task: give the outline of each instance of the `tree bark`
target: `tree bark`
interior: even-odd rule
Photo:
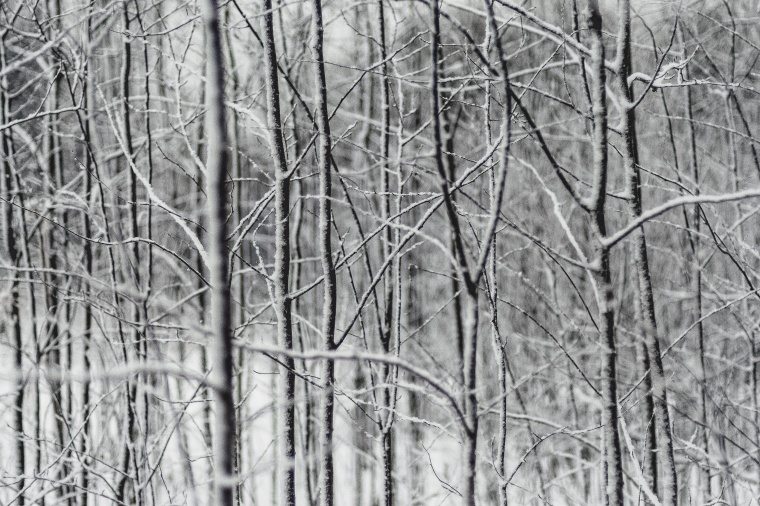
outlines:
[[[385,33],[385,23],[384,0],[377,0],[378,8],[378,37],[380,50],[381,122],[381,212],[385,220],[391,220],[390,166],[389,161],[390,133],[390,90],[388,74],[386,38]],[[393,423],[394,419],[393,406],[393,368],[383,363],[381,380],[384,384],[382,398],[382,406],[380,427],[382,443],[383,481],[383,506],[393,506],[394,500],[393,466],[394,452]],[[382,328],[384,332],[381,338],[384,353],[390,354],[392,346],[394,308],[394,286],[396,269],[392,268],[384,280],[384,322]],[[392,228],[386,223],[383,247],[384,260],[390,257],[393,243]]]
[[[666,383],[660,350],[646,240],[643,227],[639,227],[634,233],[634,254],[638,277],[638,291],[644,334],[649,360],[649,372],[652,390],[647,393],[654,405],[655,411],[655,424],[657,428],[657,453],[650,458],[655,459],[662,458],[662,466],[654,466],[652,479],[655,486],[653,491],[657,494],[657,467],[662,470],[661,497],[664,506],[676,506],[678,498],[677,493],[677,476],[674,457]],[[632,87],[628,85],[628,77],[632,72],[631,63],[630,4],[629,0],[624,0],[619,3],[618,61],[619,65],[618,79],[625,101],[620,127],[623,135],[623,161],[626,177],[626,190],[628,199],[629,211],[634,218],[638,218],[642,212],[642,200],[635,112],[634,108]]]
[[[477,446],[478,434],[477,367],[477,357],[479,314],[479,282],[485,271],[495,236],[503,199],[510,150],[511,134],[510,122],[512,103],[506,58],[500,38],[496,36],[494,40],[498,56],[500,77],[505,100],[502,122],[502,139],[499,168],[489,212],[489,219],[480,245],[481,249],[473,268],[468,264],[462,232],[452,199],[443,157],[442,125],[439,113],[440,105],[439,89],[440,7],[438,0],[432,0],[431,64],[431,114],[433,118],[434,156],[447,218],[453,232],[457,275],[462,278],[466,300],[463,334],[464,339],[462,368],[464,417],[464,441],[461,460],[462,478],[461,493],[465,506],[476,506]],[[493,32],[499,34],[491,0],[484,0],[489,23]]]
[[[623,506],[623,480],[620,437],[618,427],[618,415],[616,369],[616,359],[617,355],[614,332],[614,320],[613,293],[608,248],[600,244],[598,248],[597,282],[599,315],[599,325],[602,372],[602,418],[605,465],[605,487],[606,505],[611,506]],[[597,235],[600,240],[607,236],[605,209],[608,165],[607,144],[607,125],[605,51],[602,36],[602,18],[597,0],[589,0],[589,24],[591,44],[591,59],[590,68],[593,122],[593,168],[594,174],[591,206]]]
[[[706,456],[710,456],[707,405],[707,393],[704,326],[702,320],[703,313],[702,304],[702,274],[699,257],[700,247],[701,223],[702,219],[700,205],[696,204],[692,211],[691,227],[687,228],[690,243],[692,271],[691,280],[692,288],[695,298],[694,303],[698,352],[701,380],[699,400],[699,414],[703,426],[700,432],[701,438],[701,444]],[[697,197],[700,193],[700,171],[698,159],[697,135],[693,117],[693,105],[692,90],[691,86],[686,86],[684,95],[686,122],[686,131],[688,138],[688,159],[691,166],[694,184],[693,195]],[[704,503],[710,502],[714,496],[711,479],[709,458],[705,458],[701,472],[702,490]],[[678,34],[682,48],[686,49],[683,31],[679,23]],[[683,71],[685,80],[689,80],[689,71],[687,66]]]
[[[23,425],[24,416],[25,382],[23,375],[23,344],[20,315],[18,277],[14,275],[10,287],[10,303],[8,308],[10,315],[10,341],[13,348],[13,366],[18,377],[13,407],[12,428],[15,439],[15,489],[18,493],[18,506],[25,506],[24,490],[26,485],[25,478],[26,449]],[[1,190],[4,200],[2,204],[3,239],[8,257],[12,265],[18,266],[20,258],[14,229],[13,196],[14,190],[11,161],[12,149],[10,138],[10,130],[0,132],[0,167],[3,171],[0,178]],[[11,101],[4,91],[8,89],[7,79],[3,77],[0,89],[0,124],[7,124]],[[4,31],[0,40],[0,71],[6,67],[5,40],[8,31]]]
[[[210,273],[212,334],[211,339],[212,370],[209,376],[215,408],[215,428],[213,437],[214,487],[215,505],[230,506],[234,503],[234,492],[237,487],[237,478],[234,474],[234,459],[236,448],[235,423],[235,409],[233,397],[232,316],[227,239],[227,217],[229,204],[226,188],[228,155],[226,114],[224,100],[224,74],[221,32],[217,0],[203,0],[202,5],[202,14],[205,30],[205,49],[207,84],[207,131],[208,135],[207,154],[207,215],[209,235],[208,265]]]
[[[265,0],[264,7],[265,52],[268,130],[271,155],[275,164],[275,247],[274,302],[277,321],[277,340],[280,347],[287,350],[293,350],[291,307],[292,302],[289,296],[290,242],[289,210],[290,202],[290,182],[282,131],[276,50],[274,36],[272,6],[272,0]],[[281,364],[278,382],[278,397],[279,465],[279,506],[294,506],[296,501],[295,480],[295,362],[292,357],[285,356],[281,360]]]
[[[334,337],[336,317],[336,273],[332,256],[331,233],[330,227],[332,210],[331,199],[331,141],[327,100],[327,88],[323,53],[324,31],[321,0],[312,0],[312,57],[314,61],[314,73],[317,102],[316,113],[316,123],[318,135],[318,143],[317,156],[319,172],[319,220],[318,224],[321,262],[323,278],[322,345],[324,351],[329,353],[335,349]],[[334,409],[334,362],[327,357],[322,364],[320,419],[322,423],[322,430],[320,438],[320,458],[322,469],[320,476],[320,506],[332,506],[334,501],[334,474],[333,451]]]

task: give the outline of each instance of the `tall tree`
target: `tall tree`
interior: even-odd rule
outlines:
[[[620,436],[618,427],[617,356],[614,327],[613,291],[609,247],[601,244],[597,248],[598,261],[597,272],[597,301],[599,313],[599,328],[601,353],[603,450],[605,459],[605,503],[609,506],[623,505],[623,474]],[[589,0],[589,28],[591,59],[589,73],[591,88],[593,123],[593,186],[590,206],[593,212],[595,232],[600,243],[607,236],[606,207],[608,172],[608,130],[605,54],[603,35],[603,23],[598,0]]]
[[[653,492],[657,493],[657,468],[662,470],[662,503],[667,506],[676,506],[678,502],[677,493],[678,488],[667,394],[666,381],[661,356],[655,311],[653,291],[644,228],[640,227],[634,233],[634,255],[638,278],[639,305],[643,321],[642,327],[646,344],[652,392],[646,394],[652,398],[655,408],[655,419],[653,423],[657,428],[657,453],[650,458],[654,459],[661,458],[662,466],[653,466],[655,488]],[[623,136],[623,161],[626,177],[626,188],[631,216],[635,218],[641,216],[642,210],[641,184],[634,95],[628,80],[633,71],[631,67],[631,8],[629,0],[624,0],[619,3],[619,26],[617,57],[619,67],[618,83],[625,98],[622,108],[620,128]]]
[[[286,350],[293,350],[293,344],[291,308],[292,301],[289,295],[290,245],[290,178],[283,139],[276,50],[274,36],[272,4],[271,0],[264,0],[264,20],[267,102],[267,115],[269,134],[270,151],[275,164],[275,247],[274,300],[277,323],[277,339],[279,346]],[[279,444],[279,505],[284,506],[293,506],[296,500],[295,477],[295,362],[291,356],[283,357],[278,383],[278,422],[280,427]]]
[[[321,0],[312,0],[312,38],[311,47],[313,62],[315,92],[316,96],[317,158],[319,173],[319,215],[318,232],[322,273],[323,295],[322,323],[321,328],[323,350],[328,353],[335,349],[334,337],[336,320],[336,274],[332,251],[331,222],[332,218],[331,173],[331,157],[332,145],[329,120],[327,89],[324,55],[324,26]],[[320,506],[332,506],[334,502],[334,471],[333,446],[335,387],[334,378],[335,362],[328,357],[322,361],[320,420],[322,424],[320,439],[320,450],[319,454],[321,466],[320,483]]]
[[[236,451],[235,408],[233,396],[233,348],[231,291],[230,287],[227,222],[229,204],[226,186],[228,154],[226,112],[224,98],[224,73],[221,30],[218,4],[216,0],[204,0],[201,5],[205,31],[205,42],[206,74],[208,81],[206,97],[208,110],[206,116],[208,137],[207,144],[207,186],[208,262],[211,290],[211,372],[209,376],[215,409],[213,442],[214,470],[214,493],[215,503],[221,506],[231,506],[234,502],[234,493],[237,487],[237,479],[234,473],[234,458]]]
[[[24,430],[24,412],[25,386],[23,358],[25,353],[21,327],[21,316],[19,286],[18,278],[14,276],[10,286],[9,323],[9,333],[13,350],[13,365],[18,378],[15,385],[15,397],[13,405],[12,428],[15,441],[14,450],[16,481],[14,488],[18,496],[19,505],[24,506],[25,502],[24,492],[25,488],[26,448]],[[13,200],[14,187],[12,169],[13,148],[9,131],[3,130],[0,134],[0,167],[2,171],[0,179],[3,198],[2,211],[3,241],[8,258],[13,265],[19,265],[20,253],[17,247],[14,223]],[[10,101],[7,95],[8,82],[6,77],[2,77],[2,85],[0,89],[0,124],[7,124],[10,107]],[[7,67],[7,60],[5,40],[9,32],[4,31],[0,39],[0,72]]]

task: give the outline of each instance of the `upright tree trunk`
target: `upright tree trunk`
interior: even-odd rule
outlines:
[[[97,183],[97,196],[93,194],[89,197],[91,202],[97,199],[100,214],[103,220],[102,231],[107,245],[108,269],[108,281],[110,285],[111,304],[118,310],[121,306],[121,296],[118,290],[117,275],[117,264],[114,252],[110,219],[107,206],[107,194],[106,187],[108,183],[95,155],[95,147],[103,140],[97,136],[98,130],[91,128],[95,114],[77,114],[79,126],[83,136],[84,146],[87,150],[86,165],[89,169],[84,179],[90,190],[94,189],[93,178]],[[91,78],[93,70],[88,63],[83,86],[86,103],[90,105],[89,111],[96,111],[95,86]],[[124,319],[117,313],[114,317],[117,330],[116,340],[121,345],[122,358],[126,358],[126,335],[124,329]],[[85,221],[85,236],[92,239],[91,232],[96,226],[94,209],[90,208]],[[123,483],[128,476],[121,475],[114,478],[115,483],[112,487],[118,500],[124,493]],[[88,239],[89,253],[85,255],[90,259],[89,268],[85,266],[89,274],[93,273],[94,252]],[[89,446],[91,425],[85,423],[85,448],[96,451]],[[87,358],[92,340],[93,329],[91,324],[88,328],[90,341],[85,343],[84,351]],[[92,31],[88,30],[87,48],[92,49]],[[97,462],[89,452],[84,458],[92,462]],[[89,471],[83,477],[83,481],[89,483]],[[88,415],[92,413],[92,405],[85,408]],[[88,392],[85,407],[89,405],[90,392]],[[86,357],[84,361],[89,373],[89,362]],[[91,28],[91,15],[88,19],[88,28]],[[122,452],[128,451],[127,445],[123,445]],[[95,320],[91,312],[89,320]],[[128,387],[126,395],[131,395]],[[128,407],[132,405],[131,401],[127,403]],[[124,464],[122,460],[118,465]]]
[[[224,74],[221,32],[217,0],[203,0],[202,5],[202,14],[205,30],[205,48],[207,84],[207,132],[208,136],[207,153],[207,217],[209,234],[208,265],[210,273],[212,334],[212,369],[209,376],[215,409],[215,424],[213,437],[214,489],[215,505],[230,506],[234,503],[234,492],[237,487],[237,478],[234,474],[234,459],[236,448],[235,423],[235,409],[233,395],[232,316],[227,239],[227,217],[229,204],[226,188],[228,155],[226,114],[224,100]]]
[[[292,301],[288,294],[289,288],[290,246],[289,208],[290,204],[290,180],[282,131],[276,50],[273,26],[272,0],[264,0],[265,53],[266,69],[267,113],[270,148],[275,165],[275,245],[274,302],[277,319],[277,340],[280,347],[290,351],[293,347],[291,305]],[[294,506],[296,498],[295,489],[295,363],[292,357],[282,356],[278,385],[278,397],[277,401],[279,441],[279,506]]]
[[[61,333],[59,322],[59,286],[62,280],[56,273],[60,270],[57,248],[55,226],[48,225],[46,234],[40,236],[40,240],[43,245],[40,252],[43,266],[50,269],[50,273],[46,275],[45,294],[46,318],[45,331],[47,347],[50,351],[48,362],[62,374],[64,369],[62,349],[64,345],[64,337]],[[60,187],[59,182],[62,170],[62,152],[58,140],[58,119],[56,114],[51,114],[46,137],[47,170],[45,175],[46,185],[50,193],[51,200],[55,200],[56,187]],[[66,447],[66,428],[70,420],[66,420],[64,400],[61,381],[55,379],[49,382],[50,386],[58,447],[62,450]],[[52,112],[59,107],[60,82],[57,78],[52,87],[48,108]],[[73,498],[68,492],[68,487],[64,484],[56,487],[59,500],[69,504]],[[68,474],[68,467],[69,452],[64,452],[61,468],[57,474],[57,480],[63,480]],[[60,246],[63,251],[67,250],[65,236]],[[65,231],[65,215],[61,212],[60,219]]]
[[[203,403],[202,430],[205,445],[210,451],[212,444],[212,418],[210,396],[210,388],[204,385],[201,390],[201,398]],[[198,304],[199,320],[202,326],[208,325],[209,296],[203,279],[198,278],[196,287],[200,292],[198,296]],[[203,199],[207,197],[205,188],[208,182],[201,169],[196,166],[195,175],[195,198],[198,209],[203,209],[204,205],[209,205]],[[195,148],[197,159],[203,159],[203,148],[207,143],[206,135],[207,131],[205,122],[200,122],[199,124]],[[208,242],[205,213],[199,213],[195,228],[195,232],[201,242]],[[202,69],[204,79],[200,85],[200,102],[205,105],[207,101],[208,79],[208,65]],[[210,353],[208,344],[200,347],[200,355],[201,367],[204,372],[209,370],[209,361]],[[204,261],[201,251],[195,253],[196,269],[199,273],[204,272]],[[204,32],[202,37],[207,38],[208,34]]]
[[[92,293],[90,282],[93,276],[94,260],[94,254],[92,244],[92,215],[94,210],[92,173],[95,169],[93,161],[93,154],[91,146],[90,114],[85,114],[80,119],[80,127],[83,135],[84,167],[84,199],[87,205],[87,212],[82,213],[82,229],[84,233],[83,249],[84,253],[84,270],[88,280],[84,283],[86,295]],[[82,438],[80,449],[82,464],[80,501],[80,506],[87,506],[90,486],[89,473],[91,462],[90,451],[91,423],[90,416],[91,412],[90,399],[91,393],[90,382],[82,382]],[[91,371],[90,352],[93,335],[93,317],[92,304],[85,303],[83,321],[82,363],[86,375]],[[95,102],[94,89],[90,64],[86,62],[83,70],[82,91],[83,105],[86,112]],[[87,17],[87,39],[85,47],[89,50],[91,46],[91,16]]]
[[[498,505],[503,506],[508,506],[507,483],[506,478],[508,434],[507,430],[508,402],[507,398],[508,392],[508,369],[506,349],[506,343],[502,341],[499,329],[498,310],[497,243],[496,237],[494,237],[489,261],[488,272],[489,294],[491,313],[491,335],[497,367],[497,377],[500,399],[498,404],[499,410],[497,452],[495,465],[498,477]],[[484,117],[484,127],[486,134],[486,144],[488,150],[492,144],[491,111],[492,104],[491,84],[486,82]],[[490,49],[493,36],[491,18],[485,20],[485,36],[483,44],[483,54],[490,64]],[[497,181],[495,172],[491,170],[489,188],[491,195],[491,206],[495,205],[495,199]],[[492,156],[489,161],[493,166],[494,160]]]
[[[440,9],[439,0],[432,0],[431,65],[432,72],[431,89],[431,114],[433,118],[433,130],[435,153],[435,160],[438,171],[442,195],[446,205],[446,212],[451,230],[456,261],[456,275],[463,278],[466,301],[466,316],[462,331],[463,349],[461,353],[462,403],[464,407],[465,418],[462,432],[464,438],[460,463],[461,469],[461,492],[464,506],[475,506],[476,447],[477,443],[477,401],[474,389],[476,354],[473,345],[477,338],[478,312],[477,287],[472,284],[465,255],[459,223],[450,194],[449,175],[446,171],[443,156],[442,124],[439,112],[440,108],[439,74],[440,42]]]
[[[129,178],[129,196],[128,209],[129,237],[133,239],[137,237],[137,183],[135,174],[130,166],[135,160],[132,137],[131,122],[130,86],[131,68],[131,48],[130,35],[124,35],[123,50],[123,60],[120,79],[121,83],[121,90],[123,141]],[[131,461],[134,473],[132,487],[138,502],[142,505],[143,499],[142,489],[137,487],[139,476],[136,442],[137,434],[137,408],[136,404],[137,390],[137,379],[130,378],[127,383],[126,400],[126,425],[125,434],[126,442],[123,449],[121,466],[122,476],[117,491],[117,499],[124,501],[126,497],[125,487],[130,477],[129,470]],[[126,256],[131,267],[126,270],[127,276],[132,276],[135,286],[139,291],[139,243],[133,240]],[[122,11],[124,32],[129,32],[131,23],[129,9],[129,0],[124,0]],[[140,337],[138,327],[134,325],[132,333],[132,346],[139,347]],[[129,356],[127,343],[123,343],[123,358],[128,364]],[[139,309],[135,307],[130,313],[139,319]]]
[[[459,260],[458,273],[464,278],[465,306],[463,327],[462,360],[463,398],[465,418],[465,442],[462,455],[463,477],[462,493],[464,506],[475,506],[477,493],[477,447],[479,423],[477,393],[477,368],[479,318],[480,314],[479,301],[479,279],[483,275],[487,260],[495,241],[496,225],[498,218],[507,166],[509,145],[509,122],[511,106],[505,56],[502,50],[501,43],[497,36],[496,42],[502,74],[500,77],[503,81],[506,93],[502,134],[504,135],[501,155],[500,172],[494,183],[494,191],[491,196],[490,208],[491,218],[482,245],[483,250],[472,270],[466,258],[462,233],[451,200],[446,208],[450,222],[454,225],[455,243]],[[485,0],[489,23],[493,30],[495,23],[491,0]],[[439,19],[437,11],[433,41],[437,43],[436,36],[439,31],[438,21]],[[436,157],[440,157],[440,142],[436,139]],[[444,194],[448,194],[449,188],[448,182],[441,188]],[[437,82],[432,93],[437,94]],[[437,107],[432,112],[437,115]],[[440,131],[436,125],[436,134]]]
[[[380,155],[381,169],[381,214],[386,221],[391,219],[390,171],[389,157],[390,137],[390,89],[388,73],[385,28],[384,0],[377,0],[378,8],[378,38],[380,50],[381,116],[381,151]],[[393,428],[394,415],[393,410],[393,369],[385,362],[381,368],[382,381],[384,385],[382,392],[382,406],[380,427],[382,443],[383,481],[383,506],[390,506],[394,504],[393,464],[394,457]],[[384,322],[382,326],[384,333],[381,337],[384,354],[390,354],[392,346],[395,268],[384,277]],[[386,222],[383,246],[383,256],[386,260],[391,255],[393,239],[391,227]]]
[[[658,472],[658,448],[657,425],[653,392],[650,357],[645,335],[648,331],[640,324],[641,340],[637,342],[636,352],[640,363],[640,373],[644,375],[643,385],[645,390],[644,407],[644,413],[646,417],[646,438],[647,442],[646,446],[648,454],[642,457],[645,477],[648,477],[648,483],[652,490],[656,493],[659,487]],[[644,316],[639,302],[636,309],[636,317],[639,321],[643,321]]]
[[[611,506],[623,506],[623,480],[620,437],[618,427],[618,415],[616,372],[616,347],[614,335],[614,319],[613,294],[608,247],[601,245],[598,248],[598,270],[597,274],[600,344],[602,352],[601,360],[602,392],[602,416],[605,468],[606,505]],[[591,205],[597,237],[601,240],[607,235],[605,210],[608,166],[607,143],[607,123],[605,53],[602,35],[602,18],[597,0],[589,0],[589,17],[591,62],[590,67],[592,107],[594,125],[593,134],[593,189]]]
[[[751,384],[753,416],[755,440],[760,442],[760,343],[755,332],[751,332],[751,337],[752,353],[750,358],[752,362],[751,365]],[[756,473],[756,477],[758,485],[755,492],[756,496],[760,496],[760,466],[757,466]]]
[[[697,341],[701,380],[699,400],[699,414],[703,425],[701,431],[701,444],[706,456],[710,456],[707,405],[707,390],[705,354],[705,338],[702,317],[702,274],[699,257],[701,228],[701,214],[700,205],[696,204],[693,208],[691,228],[686,229],[690,239],[692,271],[691,279],[694,296],[695,314]],[[693,109],[692,86],[685,86],[685,109],[689,159],[692,170],[692,178],[694,182],[693,195],[700,195],[700,174],[697,150],[696,128],[693,119]],[[701,472],[703,500],[707,504],[715,496],[712,488],[709,458],[705,458]],[[683,33],[679,25],[678,33],[682,47],[686,49]],[[683,71],[685,80],[689,79],[688,66]]]
[[[328,353],[335,349],[334,337],[336,317],[336,276],[332,252],[330,223],[332,210],[331,201],[331,139],[327,101],[327,90],[324,61],[323,44],[324,43],[322,5],[321,0],[312,0],[312,57],[314,61],[316,100],[316,123],[318,134],[318,145],[317,156],[319,168],[319,220],[318,224],[321,262],[323,278],[323,297],[322,328],[323,350]],[[320,476],[320,506],[332,506],[334,501],[334,475],[333,452],[334,409],[334,362],[327,357],[322,364],[320,419],[322,423],[322,429],[320,441],[320,458],[322,469]]]
[[[665,378],[658,337],[651,278],[644,230],[641,226],[634,233],[634,252],[638,278],[638,292],[644,332],[649,361],[649,372],[652,390],[646,394],[651,397],[655,408],[655,423],[657,430],[658,449],[655,459],[659,456],[662,460],[661,500],[664,506],[677,506],[677,477],[674,456]],[[626,177],[626,186],[629,208],[634,219],[642,214],[642,201],[635,114],[632,89],[628,84],[628,77],[632,72],[631,64],[630,5],[629,0],[619,1],[619,17],[620,29],[618,40],[619,85],[625,98],[624,113],[621,118],[620,129],[623,135],[623,160]],[[654,474],[652,478],[657,493],[656,483],[658,477]],[[656,473],[659,466],[654,465],[652,472]]]
[[[48,363],[62,375],[64,371],[65,343],[69,341],[61,331],[60,322],[61,304],[59,298],[59,286],[63,285],[64,279],[57,275],[60,268],[59,258],[66,258],[59,254],[59,249],[67,252],[68,246],[67,242],[68,236],[64,233],[61,244],[56,244],[56,227],[49,223],[45,234],[40,234],[40,255],[43,266],[51,270],[44,276],[45,282],[44,292],[45,296],[46,321],[44,327],[46,346],[49,350]],[[62,73],[57,73],[51,85],[49,97],[45,104],[47,111],[51,114],[48,118],[45,139],[45,150],[47,158],[47,165],[43,180],[50,196],[51,202],[55,202],[56,188],[62,187],[63,169],[63,153],[59,136],[59,116],[53,112],[60,106]],[[66,432],[69,422],[61,381],[55,379],[49,382],[56,433],[56,442],[62,453],[61,464],[55,478],[61,482],[55,487],[59,501],[69,504],[73,501],[68,485],[63,482],[69,474],[68,462],[71,457],[70,452],[66,451]],[[60,19],[61,6],[59,1],[48,2],[47,10],[52,18]],[[66,211],[53,211],[64,231],[67,230]],[[54,37],[56,28],[61,28],[60,22],[50,24],[50,37]],[[62,65],[52,60],[51,66]],[[66,381],[67,388],[72,384]],[[62,303],[68,307],[66,300]]]
[[[38,318],[37,301],[35,295],[35,284],[32,273],[36,270],[31,254],[30,241],[32,236],[29,232],[26,215],[29,209],[26,204],[26,194],[19,172],[12,162],[11,167],[12,179],[11,192],[16,191],[14,200],[18,203],[18,237],[20,241],[20,257],[26,270],[26,275],[29,315],[24,317],[29,321],[29,333],[33,340],[34,356],[34,362],[36,370],[40,370],[45,354],[45,344],[41,340],[38,324]],[[34,392],[34,432],[36,440],[34,456],[34,471],[35,481],[42,477],[43,463],[43,435],[45,421],[42,409],[42,392],[41,385],[43,378],[39,376],[33,380]],[[8,151],[11,160],[15,151],[12,136],[8,133],[7,140],[9,144]],[[41,506],[45,505],[45,496],[50,489],[44,488],[38,501]],[[22,317],[23,313],[19,311],[18,318]],[[10,108],[6,112],[7,117]]]
[[[138,257],[137,269],[143,269],[142,278],[144,284],[141,298],[140,317],[141,324],[140,329],[142,335],[139,344],[138,352],[143,362],[148,362],[149,358],[151,329],[149,307],[151,301],[154,272],[153,232],[153,205],[148,205],[146,210],[145,223],[145,232],[148,242],[145,249],[145,266],[141,265]],[[153,144],[153,128],[151,118],[151,73],[149,57],[149,44],[143,44],[144,84],[145,129],[147,138],[146,159],[148,172],[147,177],[149,185],[153,186],[154,173]],[[143,388],[142,402],[143,406],[143,443],[145,450],[144,455],[146,474],[151,473],[148,449],[148,439],[151,433],[151,397],[148,388]],[[137,15],[142,34],[146,34],[146,28],[138,8]],[[145,378],[154,389],[157,385],[154,377]],[[151,481],[152,496],[155,497],[154,482]]]
[[[463,371],[465,342],[463,312],[464,314],[463,301],[467,296],[461,291],[463,283],[457,272],[456,266],[452,266],[451,273],[451,288],[453,300],[453,308],[456,358],[458,379],[460,383],[464,385]],[[457,179],[457,170],[455,154],[455,129],[452,125],[451,116],[451,107],[447,104],[440,114],[442,121],[441,127],[444,150],[443,161],[449,184]],[[455,235],[457,232],[455,227],[449,225],[449,248],[452,256],[456,257],[457,239]],[[445,63],[441,61],[443,54],[439,44],[439,81],[445,79],[446,75]],[[447,93],[441,93],[441,99],[445,104],[451,100]],[[451,197],[452,202],[458,201],[454,193]]]
[[[245,387],[246,373],[248,369],[245,365],[245,351],[242,347],[237,350],[234,359],[235,380],[234,385],[235,389],[234,397],[237,408],[236,413],[236,425],[237,443],[234,467],[237,474],[245,465],[245,459],[248,455],[246,451],[246,440],[241,436],[243,423],[247,416]],[[230,169],[233,179],[232,206],[232,215],[233,223],[240,224],[243,217],[243,179],[240,153],[238,115],[234,113],[230,119]],[[236,326],[245,326],[247,314],[246,307],[246,282],[244,271],[246,267],[241,248],[231,258],[232,272],[239,272],[236,283],[231,278],[231,290],[238,310],[233,317]],[[233,45],[232,30],[223,30],[225,45],[226,57],[229,62],[232,99],[238,98],[239,86],[236,57],[236,49]],[[240,506],[244,496],[243,491],[244,483],[241,479],[236,494],[236,505]],[[231,16],[231,7],[228,3],[224,10],[224,21],[229,27]]]
[[[23,374],[23,338],[22,340],[18,274],[11,272],[11,281],[8,310],[10,319],[9,324],[10,343],[14,350],[13,355],[14,372],[18,375],[13,409],[12,428],[15,439],[14,451],[15,455],[15,482],[14,489],[19,493],[17,503],[21,506],[25,506],[25,497],[23,493],[26,484],[25,479],[26,446],[23,426],[24,414],[24,396],[25,382]],[[3,198],[2,212],[3,240],[8,258],[13,266],[19,266],[20,255],[17,247],[13,219],[13,198],[14,188],[11,163],[12,149],[9,130],[3,130],[0,134],[0,181]],[[0,124],[7,124],[10,107],[10,99],[4,92],[8,87],[7,79],[3,76],[0,88]],[[0,40],[0,71],[6,67],[5,40],[8,31],[4,31]]]
[[[450,186],[443,158],[442,126],[439,111],[440,107],[439,86],[440,8],[438,0],[432,0],[431,64],[432,73],[431,86],[431,113],[433,118],[434,154],[446,215],[453,232],[457,273],[463,280],[466,302],[463,332],[463,361],[462,366],[464,418],[464,441],[460,463],[462,476],[461,493],[465,506],[476,506],[477,442],[478,438],[477,365],[477,356],[479,313],[479,282],[484,273],[495,236],[503,198],[508,164],[511,138],[510,118],[511,112],[511,91],[505,54],[499,37],[494,38],[499,60],[500,78],[505,99],[505,103],[502,121],[502,141],[500,153],[501,158],[493,196],[489,212],[489,220],[480,245],[482,249],[473,267],[468,264],[462,233],[456,210],[450,195]],[[491,0],[484,0],[491,29],[494,33],[498,33]]]

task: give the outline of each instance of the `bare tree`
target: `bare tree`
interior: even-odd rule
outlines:
[[[19,283],[15,276],[11,283],[9,309],[11,344],[13,348],[13,365],[18,377],[15,387],[16,392],[13,407],[12,425],[15,442],[14,450],[16,482],[15,487],[19,505],[25,506],[25,487],[26,449],[24,431],[24,409],[25,387],[23,358],[24,354],[24,344],[22,339],[20,306],[19,305]],[[9,133],[2,131],[0,139],[0,160],[2,168],[2,176],[3,212],[3,239],[7,256],[13,264],[17,265],[20,259],[15,237],[12,197],[14,190],[12,171],[12,144]],[[7,78],[3,77],[2,90],[0,94],[0,121],[5,125],[10,106],[8,97],[4,90],[8,89]],[[0,69],[6,68],[5,39],[8,32],[4,32],[0,41]]]
[[[623,475],[620,438],[618,427],[619,412],[617,390],[617,355],[614,331],[614,322],[613,291],[608,247],[601,244],[598,248],[597,301],[599,309],[599,326],[601,357],[602,395],[603,399],[602,420],[605,463],[606,502],[609,506],[623,504]],[[591,88],[593,123],[593,160],[594,168],[591,207],[593,211],[595,232],[601,241],[607,236],[606,211],[606,203],[608,172],[608,155],[607,151],[608,129],[606,86],[605,51],[602,35],[602,18],[597,0],[589,0],[589,33],[591,49],[589,73]]]
[[[0,502],[12,504],[323,504],[610,504],[680,504],[696,497],[705,503],[756,504],[759,490],[758,239],[757,80],[757,30],[752,2],[715,0],[676,5],[541,0],[312,2],[104,2],[8,0],[0,3],[0,302],[0,358],[9,366],[0,371]]]
[[[312,35],[311,50],[314,63],[314,81],[317,98],[317,104],[315,117],[318,136],[317,143],[317,156],[319,167],[319,237],[323,292],[321,333],[323,350],[329,352],[335,349],[334,337],[336,318],[336,273],[332,255],[331,232],[332,209],[331,198],[331,138],[327,100],[327,87],[324,57],[324,29],[321,0],[312,0]],[[325,506],[332,506],[334,502],[334,465],[333,452],[334,406],[335,397],[334,386],[334,362],[328,358],[322,362],[320,420],[322,424],[320,439],[320,505]]]
[[[233,397],[232,316],[227,239],[228,194],[226,189],[228,156],[227,135],[227,123],[224,99],[224,73],[221,32],[217,0],[207,0],[202,4],[206,43],[205,54],[208,81],[207,94],[208,111],[207,116],[209,138],[207,146],[207,209],[209,233],[208,265],[210,274],[212,334],[211,338],[212,369],[209,376],[215,407],[215,425],[213,437],[214,463],[214,493],[216,504],[230,506],[234,503],[234,492],[237,486],[233,463],[236,448],[235,409]]]
[[[677,489],[678,489],[666,385],[666,380],[662,363],[654,306],[654,299],[647,250],[643,226],[635,232],[634,256],[638,275],[638,285],[644,333],[648,355],[648,360],[655,414],[654,424],[657,428],[657,452],[651,459],[662,458],[662,502],[666,505],[677,505]],[[619,66],[619,85],[623,91],[625,101],[622,105],[621,122],[620,126],[623,136],[623,161],[625,169],[630,212],[635,218],[642,214],[641,191],[635,109],[636,105],[631,87],[628,83],[628,77],[632,72],[631,65],[630,2],[624,1],[619,4],[619,29],[617,55]],[[657,466],[653,467],[654,492],[657,492]]]
[[[264,4],[265,56],[266,54],[268,122],[271,155],[275,162],[275,212],[276,230],[274,288],[278,343],[284,349],[289,350],[293,348],[291,301],[289,297],[290,243],[289,215],[290,211],[290,177],[288,171],[285,148],[283,143],[278,75],[271,0],[266,0]],[[295,488],[295,363],[291,357],[285,357],[281,368],[278,391],[279,403],[278,419],[281,429],[280,444],[279,481],[280,505],[291,506],[295,504],[296,497]]]

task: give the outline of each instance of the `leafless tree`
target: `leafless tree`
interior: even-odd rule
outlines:
[[[284,1],[10,0],[0,3],[0,329],[0,456],[0,501],[4,504],[230,504],[327,505],[526,504],[760,504],[760,392],[757,230],[760,164],[757,149],[758,30],[756,6],[747,0],[655,4],[622,0],[528,0]]]

